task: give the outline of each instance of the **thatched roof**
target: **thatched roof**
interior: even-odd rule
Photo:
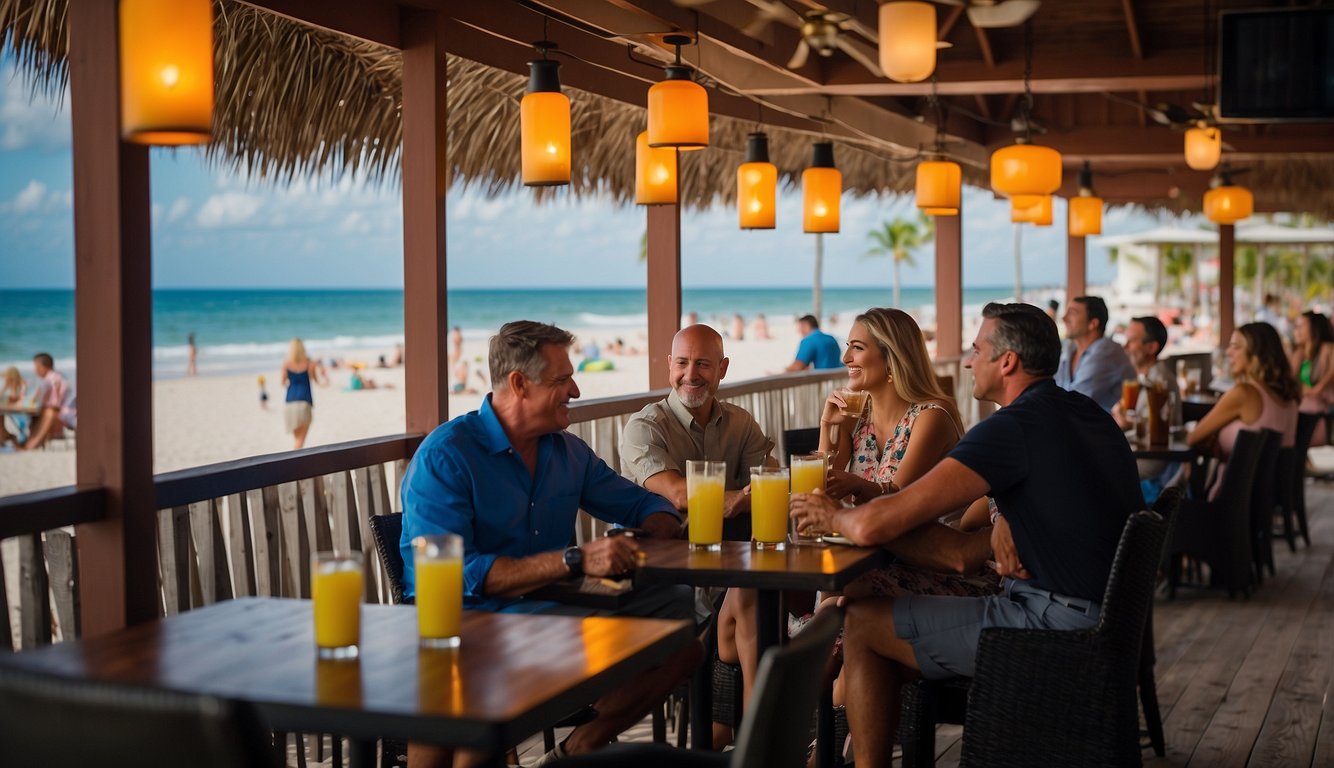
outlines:
[[[216,82],[215,141],[204,150],[216,164],[283,181],[312,172],[357,173],[374,181],[397,182],[401,142],[401,57],[398,51],[300,24],[231,0],[216,0]],[[519,184],[519,103],[527,83],[524,77],[451,56],[448,62],[449,92],[448,151],[452,181],[475,185],[494,195]],[[574,179],[569,189],[574,195],[607,194],[620,202],[634,198],[634,140],[646,123],[646,109],[567,87],[572,104]],[[0,24],[21,65],[39,89],[59,91],[67,79],[68,32],[64,23],[67,0],[0,0]],[[735,169],[743,158],[746,135],[755,129],[751,122],[714,116],[709,150],[682,154],[682,200],[699,208],[735,198]],[[848,192],[863,195],[912,189],[915,157],[890,158],[878,151],[837,141],[836,156]],[[770,155],[785,183],[797,185],[817,135],[769,127]],[[966,182],[984,184],[983,171],[965,168]]]

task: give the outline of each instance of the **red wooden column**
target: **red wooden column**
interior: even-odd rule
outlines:
[[[1087,295],[1087,251],[1086,236],[1067,236],[1067,277],[1065,299],[1067,305],[1076,297]]]
[[[156,506],[153,479],[151,312],[151,241],[148,150],[120,142],[117,3],[100,0],[73,0],[69,3],[71,120],[72,124],[75,246],[75,297],[79,412],[76,482],[106,487],[106,515],[104,520],[77,526],[82,632],[91,636],[155,618],[159,612],[156,545]]]
[[[647,206],[647,290],[649,389],[669,387],[667,360],[670,354],[672,339],[679,328],[682,311],[680,258],[680,204]]]
[[[446,195],[447,147],[446,53],[443,19],[436,11],[404,9],[401,17],[403,48],[402,161],[404,248],[404,300],[406,429],[410,432],[428,432],[448,419],[448,330],[446,271]]]
[[[1235,227],[1230,224],[1219,224],[1219,273],[1218,277],[1219,297],[1217,308],[1218,348],[1224,348],[1228,343],[1235,327],[1234,285],[1235,279]]]
[[[936,246],[935,277],[936,333],[936,358],[959,357],[963,347],[962,330],[962,206],[958,216],[935,216],[935,240]]]

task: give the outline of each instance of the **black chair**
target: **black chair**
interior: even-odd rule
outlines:
[[[1151,607],[1147,614],[1140,655],[1139,676],[1139,693],[1149,742],[1158,757],[1165,756],[1165,741],[1156,692],[1156,677],[1155,673],[1156,655],[1154,643],[1153,612]],[[1164,550],[1171,537],[1181,502],[1185,495],[1181,486],[1171,486],[1164,489],[1151,508],[1167,522],[1167,529],[1164,539]],[[1160,561],[1165,553],[1160,551]]]
[[[982,631],[963,736],[961,766],[1097,765],[1136,765],[1140,764],[1139,717],[1136,697],[1141,649],[1168,523],[1153,511],[1135,513],[1126,521],[1112,566],[1097,625],[1086,631],[1063,631],[992,628]]]
[[[983,631],[977,661],[977,677],[934,681],[917,680],[903,685],[898,741],[903,745],[903,768],[934,766],[935,727],[939,723],[965,723],[963,764],[975,765],[1096,764],[1127,764],[1132,748],[1138,765],[1139,733],[1135,691],[1139,688],[1153,745],[1158,754],[1165,752],[1152,669],[1151,603],[1155,579],[1166,539],[1167,521],[1157,512],[1138,512],[1126,521],[1110,574],[1097,627],[1084,632],[990,629]],[[1042,721],[1008,733],[976,725],[997,704],[996,696],[1012,695],[1028,716]],[[1033,735],[1052,726],[1072,728],[1073,741],[1088,740],[1082,746],[1065,737],[1044,742]],[[1165,489],[1154,509],[1174,510],[1181,496],[1177,488]],[[1033,693],[1010,689],[1022,689],[1030,677],[1037,688]],[[979,686],[983,690],[982,711],[975,711]],[[1146,647],[1149,651],[1147,672],[1141,658]],[[1054,666],[1046,668],[1049,646]],[[1042,700],[1051,691],[1050,709]],[[1099,755],[1120,755],[1111,759],[1100,759]],[[1001,659],[1005,653],[1017,654],[1014,658]],[[995,748],[995,761],[987,755]],[[1110,713],[1104,707],[1116,704]]]
[[[1284,450],[1279,459],[1279,503],[1282,509],[1283,521],[1282,533],[1291,550],[1295,552],[1295,537],[1299,533],[1309,549],[1310,541],[1305,505],[1305,471],[1309,446],[1315,430],[1324,415],[1316,413],[1298,413],[1294,448]]]
[[[698,766],[740,768],[804,768],[806,749],[811,737],[811,724],[824,683],[823,673],[843,618],[842,608],[821,610],[812,621],[786,645],[770,648],[760,660],[752,700],[743,717],[734,751],[726,753],[679,749],[656,744],[632,744],[614,745],[592,754],[568,759],[558,764],[571,768],[608,768],[632,765],[636,768],[666,768]]]
[[[1282,435],[1274,430],[1263,429],[1260,451],[1251,498],[1251,541],[1255,584],[1263,584],[1263,571],[1267,567],[1272,577],[1275,573],[1275,564],[1273,556],[1273,520],[1278,501],[1279,479],[1277,473]]]
[[[1187,556],[1206,563],[1210,566],[1210,586],[1225,588],[1232,598],[1239,590],[1249,597],[1253,564],[1250,515],[1252,493],[1263,437],[1256,431],[1242,430],[1238,436],[1220,488],[1214,499],[1187,499],[1182,505],[1169,547],[1168,578],[1169,596],[1174,598],[1178,587],[1182,582],[1182,557]]]
[[[808,454],[819,450],[820,428],[818,427],[783,430],[784,449],[787,456]]]
[[[92,765],[110,768],[168,765],[227,768],[238,766],[279,766],[269,732],[251,705],[221,698],[60,678],[0,666],[0,751],[6,765],[81,768]]]
[[[402,513],[392,513],[380,515],[371,515],[368,520],[374,543],[389,584],[392,602],[398,605],[413,601],[404,597],[405,585],[403,580],[404,564],[401,553],[400,544],[402,533]]]

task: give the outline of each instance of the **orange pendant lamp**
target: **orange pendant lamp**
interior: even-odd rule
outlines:
[[[935,160],[919,163],[916,172],[915,196],[917,206],[929,215],[957,215],[960,204],[961,186],[961,169],[959,165],[951,161]],[[933,211],[948,211],[948,213],[933,213]]]
[[[1039,198],[1037,203],[1029,207],[1022,208],[1012,201],[1011,214],[1011,221],[1015,223],[1029,223],[1039,226],[1050,226],[1052,222],[1052,195],[1044,195]]]
[[[214,100],[213,43],[213,9],[211,0],[121,0],[119,12],[119,37],[122,137],[128,142],[150,145],[183,145],[207,143],[211,140]]]
[[[991,157],[990,168],[992,188],[998,193],[1009,197],[1029,195],[1033,196],[1050,195],[1060,188],[1062,180],[1062,163],[1060,153],[1054,149],[1022,142],[997,150]]]
[[[1095,196],[1092,187],[1092,173],[1090,163],[1086,160],[1079,174],[1079,195],[1070,199],[1068,203],[1068,236],[1084,236],[1101,234],[1101,227],[1103,200]]]
[[[776,166],[769,162],[767,135],[763,133],[750,133],[747,140],[746,161],[737,169],[737,190],[739,225],[743,229],[775,229],[777,171]]]
[[[926,2],[888,2],[879,8],[879,65],[887,78],[900,82],[920,82],[930,77],[936,67],[937,35],[936,12],[934,5]]]
[[[648,131],[639,133],[636,142],[636,173],[635,177],[636,203],[642,205],[654,205],[675,204],[678,200],[677,169],[677,151],[672,148],[652,148],[648,142]]]
[[[1212,188],[1205,193],[1203,201],[1204,213],[1209,220],[1218,224],[1234,224],[1251,216],[1253,212],[1253,195],[1248,189],[1233,184],[1229,165],[1225,162],[1211,183]]]
[[[647,99],[649,145],[654,148],[671,147],[682,149],[696,149],[709,146],[708,96],[706,90],[691,79],[693,70],[681,63],[680,46],[692,41],[686,36],[670,35],[664,41],[676,47],[676,64],[666,67],[666,79],[650,87]]]
[[[810,167],[804,170],[802,176],[803,198],[803,231],[807,233],[838,233],[840,228],[841,176],[834,163],[833,145],[829,142],[818,142],[813,145],[813,159]]]
[[[522,182],[528,186],[543,186],[566,185],[570,182],[571,147],[570,100],[560,91],[559,62],[545,59],[529,61],[530,77],[527,92],[521,102],[521,138]],[[549,44],[543,43],[538,48],[545,54]]]
[[[1221,156],[1221,131],[1216,127],[1211,127],[1202,123],[1189,129],[1185,132],[1184,147],[1185,157],[1188,167],[1197,170],[1211,170],[1218,166]]]

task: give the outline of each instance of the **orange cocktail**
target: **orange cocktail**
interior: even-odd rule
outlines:
[[[789,512],[789,472],[788,468],[756,467],[751,470],[751,494],[752,539],[758,549],[784,549],[787,537]]]
[[[413,539],[415,590],[420,644],[425,647],[457,647],[460,643],[461,619],[463,591],[463,548],[461,536],[449,534],[444,535],[420,536]]]
[[[1123,414],[1128,414],[1136,409],[1140,393],[1141,385],[1138,379],[1134,378],[1124,379],[1122,385],[1121,409]]]
[[[361,600],[364,589],[361,553],[357,552],[342,553],[322,552],[312,556],[311,593],[312,597],[317,651],[320,658],[344,659],[357,658],[359,645]]]
[[[721,549],[724,512],[724,494],[726,474],[726,463],[714,461],[687,461],[686,473],[688,505],[687,531],[690,548],[717,551]]]

